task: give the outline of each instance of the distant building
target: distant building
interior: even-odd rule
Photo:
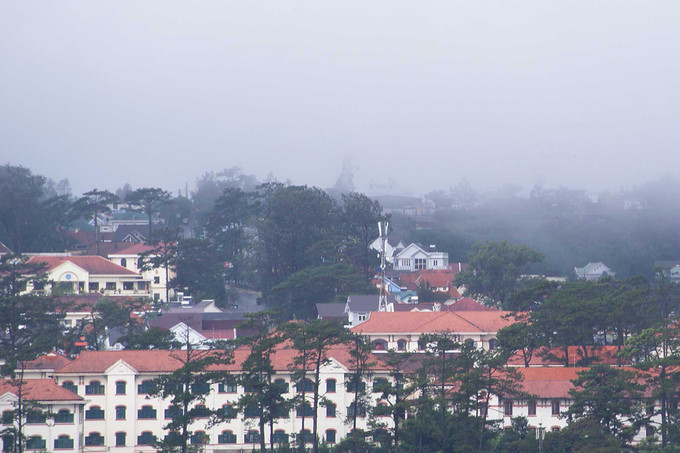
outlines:
[[[574,267],[575,273],[578,279],[583,279],[588,281],[597,280],[604,276],[608,276],[615,277],[615,272],[614,272],[602,262],[597,262],[595,263],[589,263],[585,266],[581,268]]]
[[[394,256],[393,270],[405,270],[409,271],[430,270],[443,270],[449,268],[449,261],[448,253],[444,252],[437,252],[432,244],[428,249],[416,243],[412,243]]]

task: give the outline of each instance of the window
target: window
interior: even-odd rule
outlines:
[[[192,411],[191,410],[191,415],[192,415],[197,418],[206,418],[210,417],[211,413],[211,412],[206,406],[201,404],[194,407]]]
[[[237,393],[237,385],[235,384],[220,383],[218,386],[218,391],[221,393]]]
[[[289,391],[289,384],[283,379],[279,378],[274,381],[281,393],[288,393]]]
[[[93,432],[88,435],[85,439],[85,446],[103,446],[104,444],[104,438],[101,434],[97,432]]]
[[[336,380],[334,379],[327,379],[326,382],[326,392],[329,393],[335,393],[336,391]]]
[[[209,436],[203,431],[195,431],[191,436],[191,444],[194,445],[201,445],[209,443]]]
[[[363,313],[361,313],[357,315],[358,321],[366,321],[367,317],[367,314]]]
[[[236,435],[230,430],[224,430],[218,437],[218,443],[223,444],[235,444],[236,442]]]
[[[176,418],[181,416],[183,412],[181,408],[173,405],[164,411],[164,418],[167,419],[171,419]]]
[[[366,390],[366,383],[362,381],[361,380],[358,384],[358,392],[365,392]],[[347,390],[350,392],[355,392],[355,388],[356,384],[351,381],[347,383]]]
[[[560,404],[559,400],[555,400],[551,402],[552,415],[559,415],[560,411]]]
[[[99,282],[90,282],[89,285],[89,291],[99,291]]]
[[[260,441],[260,436],[259,431],[255,430],[249,430],[245,436],[244,442],[247,443],[259,443]]]
[[[376,350],[387,350],[387,341],[381,339],[379,340],[375,340],[373,343],[373,349]]]
[[[126,258],[122,258],[121,261],[120,265],[123,267],[127,267],[127,260]]]
[[[125,446],[126,444],[126,433],[124,432],[117,432],[115,435],[115,445],[118,446]]]
[[[74,440],[72,439],[67,435],[61,435],[56,439],[54,441],[54,449],[73,449],[74,444]]]
[[[333,403],[328,403],[326,406],[326,417],[336,417],[336,405]]]
[[[260,411],[257,405],[249,405],[244,408],[244,416],[247,418],[258,418],[260,414]]]
[[[513,402],[511,401],[505,401],[504,404],[504,415],[507,416],[512,417],[513,413]]]
[[[365,406],[361,404],[357,404],[356,407],[356,413],[358,417],[365,417],[366,415],[366,408]],[[355,404],[351,404],[351,405],[347,407],[347,417],[353,417],[355,413]]]
[[[138,445],[153,445],[156,441],[156,437],[152,432],[146,431],[139,436],[138,435],[137,441]]]
[[[74,414],[72,413],[67,409],[60,409],[55,416],[55,423],[73,423],[74,421]]]
[[[134,282],[130,282],[126,281],[127,282],[123,282],[123,289],[129,291],[135,290],[134,289]]]
[[[66,389],[70,391],[75,394],[77,394],[77,386],[71,381],[64,381],[61,386]]]
[[[26,414],[26,423],[31,424],[44,424],[46,421],[46,415],[44,412],[32,410]]]
[[[384,402],[378,402],[374,410],[374,414],[377,416],[387,416],[391,415],[389,410],[389,406]]]
[[[156,419],[157,415],[157,411],[151,406],[147,405],[146,406],[142,406],[142,407],[138,412],[138,419]]]
[[[325,435],[326,442],[331,444],[336,442],[336,430],[332,429],[328,429],[330,430],[326,430],[326,437]]]
[[[529,401],[528,404],[528,415],[531,416],[535,416],[536,414],[536,402],[534,401]]]
[[[13,411],[9,410],[5,410],[2,414],[2,424],[7,425],[13,424],[14,419],[14,415]]]
[[[85,394],[88,395],[103,395],[105,392],[105,386],[100,383],[100,381],[90,381],[89,385],[86,385],[85,390]]]
[[[126,382],[124,381],[117,381],[116,384],[116,394],[119,395],[125,395],[126,393]]]
[[[26,444],[26,449],[29,450],[46,450],[46,440],[41,437],[42,436],[37,435],[31,437],[27,439]]]
[[[143,380],[138,386],[138,394],[149,394],[153,388],[154,386],[153,381],[149,380]]]
[[[296,436],[297,443],[302,443],[300,442],[308,443],[312,443],[313,441],[313,437],[311,431],[308,429],[304,429],[306,430],[302,431],[298,434]]]
[[[387,379],[385,378],[375,378],[373,381],[373,392],[375,393],[379,393],[388,388],[389,384]]]
[[[399,339],[397,342],[397,349],[400,351],[405,351],[406,349],[406,344],[407,344],[406,340],[402,339]]]
[[[555,426],[551,428],[551,431],[554,432],[558,432],[560,431],[560,427],[556,426]]]
[[[305,392],[313,392],[314,390],[314,384],[310,379],[306,378],[305,378],[303,382],[298,382],[296,385],[296,391],[301,393],[304,389]]]
[[[415,269],[417,270],[421,270],[426,269],[426,259],[424,258],[415,258]]]
[[[196,394],[208,394],[210,391],[210,387],[209,383],[205,382],[197,382],[199,383],[194,383],[191,387],[191,393]]]
[[[105,411],[103,410],[98,406],[92,406],[91,408],[85,411],[85,419],[88,420],[101,420],[105,419]]]
[[[106,282],[106,290],[115,291],[116,289],[116,282]]]
[[[236,413],[233,406],[230,404],[226,404],[222,406],[222,412],[224,417],[229,418],[234,418],[236,417]]]
[[[153,280],[153,283],[156,284],[160,284],[160,278],[159,276],[155,276]]]
[[[495,338],[491,338],[488,343],[489,345],[489,349],[491,350],[495,350],[497,346],[497,341]]]
[[[283,430],[277,430],[273,432],[272,441],[275,443],[285,444],[289,442],[289,437],[287,433]]]
[[[116,406],[115,408],[116,420],[125,420],[126,418],[126,406]]]
[[[314,412],[312,407],[311,407],[310,403],[306,402],[303,404],[301,404],[296,407],[296,416],[299,417],[303,417],[303,412],[305,417],[312,417]]]

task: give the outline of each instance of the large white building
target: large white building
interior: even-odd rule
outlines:
[[[134,245],[109,255],[109,260],[118,265],[141,275],[144,281],[148,282],[148,289],[151,296],[155,301],[162,300],[160,301],[168,302],[174,298],[174,290],[170,289],[167,293],[170,300],[166,300],[166,284],[176,277],[176,273],[172,266],[167,267],[163,266],[145,269],[142,266],[141,258],[143,253],[148,253],[154,250],[154,247],[143,244],[134,244]]]

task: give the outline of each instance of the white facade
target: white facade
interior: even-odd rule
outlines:
[[[109,260],[118,265],[135,272],[139,273],[144,281],[148,282],[148,291],[151,297],[156,301],[170,302],[166,298],[166,283],[176,277],[176,272],[171,268],[166,269],[163,265],[162,267],[144,270],[140,266],[140,253],[137,252],[138,248],[145,247],[152,248],[140,245],[109,255]],[[173,300],[175,292],[173,288],[168,291],[169,300]]]
[[[448,253],[444,252],[427,251],[416,244],[412,243],[394,256],[393,270],[415,271],[424,270],[439,270],[448,269],[449,262]]]

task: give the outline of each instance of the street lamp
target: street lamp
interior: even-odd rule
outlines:
[[[540,424],[536,430],[536,439],[538,440],[539,444],[539,453],[543,453],[543,443],[545,431],[545,427],[542,427],[542,423],[538,423]]]

